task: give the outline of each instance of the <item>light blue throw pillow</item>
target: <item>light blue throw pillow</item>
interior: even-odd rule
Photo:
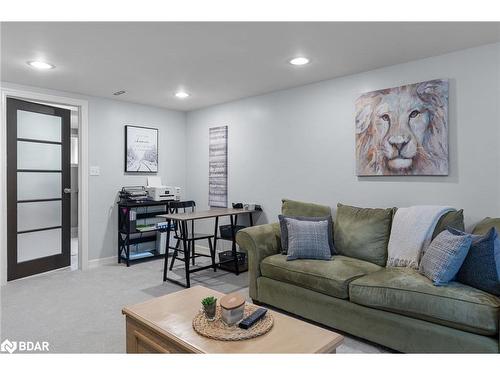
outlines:
[[[455,277],[463,263],[471,246],[472,240],[472,235],[467,233],[455,234],[448,230],[442,232],[433,240],[420,261],[419,272],[430,279],[434,285],[446,285]]]
[[[288,245],[287,260],[304,259],[310,259],[331,260],[331,253],[329,241],[329,220],[319,221],[304,221],[286,218],[286,222],[288,234]]]

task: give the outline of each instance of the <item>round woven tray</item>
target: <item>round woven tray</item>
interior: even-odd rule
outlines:
[[[203,311],[200,311],[194,318],[192,324],[195,331],[201,335],[213,339],[224,341],[239,341],[254,338],[262,335],[268,332],[273,327],[273,317],[269,312],[261,319],[250,328],[246,330],[239,328],[237,324],[229,326],[221,320],[221,313],[220,306],[217,306],[216,317],[214,321],[207,320]],[[244,316],[246,317],[255,311],[259,307],[246,305]]]

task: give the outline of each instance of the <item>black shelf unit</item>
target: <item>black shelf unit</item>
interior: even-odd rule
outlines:
[[[134,224],[131,226],[131,211],[133,211],[132,215],[135,217],[135,221],[140,220],[152,219],[159,215],[168,213],[168,205],[170,201],[140,201],[136,202],[118,202],[118,263],[125,262],[128,268],[132,262],[143,261],[149,259],[164,257],[164,254],[160,254],[160,249],[156,249],[157,235],[158,230],[149,230],[141,231],[136,229]],[[156,242],[153,248],[144,250],[139,252],[131,252],[131,246],[150,242]],[[155,209],[151,212],[146,211],[151,207],[163,207],[163,209]],[[147,210],[144,212],[138,212],[136,211]]]

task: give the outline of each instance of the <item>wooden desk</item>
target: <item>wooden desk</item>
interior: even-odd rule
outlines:
[[[238,215],[245,214],[249,214],[250,226],[253,226],[253,213],[257,210],[251,210],[227,208],[220,208],[203,211],[198,211],[187,213],[178,213],[157,215],[168,222],[167,229],[166,246],[163,276],[163,281],[169,281],[187,288],[190,288],[190,274],[196,272],[212,268],[216,272],[218,264],[222,264],[222,262],[216,263],[215,260],[217,240],[218,238],[218,222],[220,217],[230,217],[230,222],[232,230],[232,251],[233,259],[226,262],[234,262],[235,272],[238,276],[239,272],[239,267],[237,255],[234,229],[237,224]],[[197,220],[208,219],[215,218],[213,247],[211,251],[212,264],[211,265],[190,269],[189,259],[189,255],[186,251],[184,255],[185,271],[185,276],[186,282],[183,283],[175,279],[169,278],[167,274],[168,270],[168,250],[170,246],[171,221],[177,221],[182,227],[182,232],[187,234],[187,222]],[[188,249],[187,240],[184,235],[183,242],[183,249]]]
[[[192,320],[201,307],[201,299],[208,296],[215,296],[219,301],[223,294],[201,286],[195,287],[149,300],[145,302],[123,308],[122,312],[126,317],[126,347],[127,353],[335,353],[337,347],[343,343],[343,336],[336,333],[277,312],[269,310],[268,313],[272,314],[274,319],[274,326],[268,333],[256,338],[240,341],[220,341],[204,337],[196,333],[192,327]]]

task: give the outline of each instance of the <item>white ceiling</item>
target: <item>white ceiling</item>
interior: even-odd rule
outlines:
[[[180,110],[191,110],[246,97],[432,56],[471,47],[500,41],[500,23],[224,23],[114,23],[110,22],[100,23],[39,23],[28,22],[24,23],[1,23],[1,79],[5,81],[153,105]],[[42,59],[57,66],[49,71],[37,71],[27,66],[26,61]],[[308,66],[296,67],[286,62],[296,55],[306,55],[312,60]],[[184,89],[192,95],[187,99],[181,100],[172,96],[177,89]],[[111,94],[122,89],[128,92],[117,98]]]

